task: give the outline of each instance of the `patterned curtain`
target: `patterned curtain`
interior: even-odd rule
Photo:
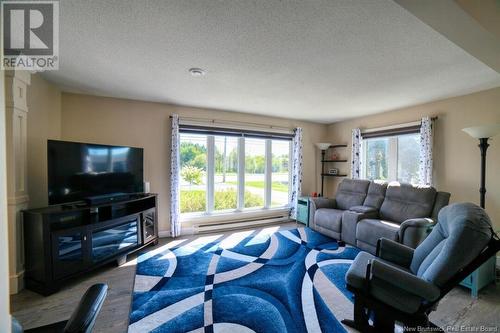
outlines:
[[[179,127],[179,118],[177,114],[173,114],[171,120],[172,120],[171,137],[171,158],[170,181],[171,186],[170,197],[170,212],[171,232],[171,236],[175,237],[179,236],[181,232],[180,215],[180,155],[179,146],[180,142]]]
[[[297,197],[301,195],[302,171],[302,128],[295,128],[294,132],[292,152],[292,183],[290,196],[289,200],[290,212],[290,217],[295,220],[296,216]]]
[[[419,168],[420,184],[425,185],[432,185],[433,155],[433,140],[432,121],[429,117],[425,117],[421,119],[420,138],[420,166]]]
[[[361,179],[361,144],[362,140],[361,131],[358,127],[352,130],[352,144],[351,167],[351,177],[354,179]]]

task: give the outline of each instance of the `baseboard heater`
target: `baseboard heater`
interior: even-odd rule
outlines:
[[[201,224],[193,225],[193,232],[196,234],[207,233],[219,231],[234,230],[268,225],[286,222],[290,220],[287,213],[286,215],[281,215],[269,217],[250,218],[246,219],[240,219],[232,221],[219,222],[213,223],[205,223]]]

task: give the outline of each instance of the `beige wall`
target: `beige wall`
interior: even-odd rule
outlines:
[[[336,123],[328,126],[319,124],[230,112],[176,106],[165,104],[64,93],[37,75],[33,75],[29,92],[28,145],[28,171],[31,207],[45,205],[47,201],[46,142],[48,138],[142,147],[145,148],[145,179],[151,182],[151,190],[160,194],[160,230],[165,231],[169,230],[168,217],[170,123],[169,117],[173,112],[184,116],[258,123],[289,127],[304,127],[304,167],[303,194],[319,190],[319,153],[313,143],[327,140],[333,143],[351,143],[351,129],[356,127],[371,128],[413,121],[427,115],[439,117],[436,124],[434,163],[434,176],[436,187],[452,193],[452,201],[467,201],[478,202],[479,172],[479,151],[476,141],[460,130],[465,127],[500,121],[500,88],[398,110]],[[488,151],[487,182],[487,210],[500,230],[500,136],[490,141],[491,146]],[[325,192],[332,197],[338,179],[328,179]],[[339,151],[341,156],[350,159],[350,148]],[[349,163],[340,166],[341,171],[349,172]]]
[[[408,108],[350,120],[330,125],[328,129],[328,138],[331,143],[349,143],[346,153],[350,161],[351,130],[358,127],[362,128],[372,128],[413,121],[417,120],[424,116],[438,116],[435,127],[434,156],[434,179],[437,189],[451,192],[453,202],[469,201],[479,204],[480,160],[480,152],[477,146],[478,140],[472,138],[460,129],[483,124],[500,123],[500,87],[478,93],[452,98]],[[487,191],[486,208],[496,228],[500,230],[500,135],[490,140],[487,158]],[[330,180],[328,184],[329,196],[333,194],[338,182]],[[348,170],[349,162],[344,168]]]
[[[238,113],[176,106],[164,104],[93,96],[62,93],[62,139],[98,143],[144,147],[145,169],[145,180],[151,182],[151,191],[159,194],[159,231],[169,230],[168,218],[169,214],[168,208],[170,160],[170,123],[169,116],[174,113],[184,116],[223,120],[248,122],[287,127],[303,127],[304,162],[302,187],[305,194],[318,190],[318,151],[314,147],[314,142],[320,142],[326,134],[326,125]]]
[[[28,189],[30,201],[28,205],[32,208],[45,206],[48,204],[47,189],[47,139],[60,139],[61,133],[61,91],[56,87],[45,80],[39,75],[31,75],[31,84],[28,89],[28,104],[27,147]]]

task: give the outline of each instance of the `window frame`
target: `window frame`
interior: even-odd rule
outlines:
[[[288,159],[289,157],[288,177],[289,181],[287,194],[289,199],[291,192],[291,165],[293,149],[292,142],[288,137],[278,136],[256,137],[254,134],[246,136],[242,135],[238,136],[237,149],[237,154],[238,158],[237,165],[237,209],[215,210],[215,136],[224,136],[224,133],[214,132],[206,132],[197,134],[205,135],[206,139],[207,154],[206,158],[207,162],[206,181],[206,200],[205,211],[199,212],[186,212],[180,214],[181,221],[198,220],[201,218],[222,217],[228,215],[234,216],[240,214],[251,215],[255,213],[259,216],[261,212],[288,211],[290,210],[289,202],[281,206],[272,206],[272,141],[287,141],[289,145]],[[264,140],[265,148],[264,197],[264,206],[256,208],[244,208],[245,198],[245,137],[256,139],[260,139]],[[181,130],[179,135],[186,134],[196,134],[194,132],[187,130]],[[235,135],[225,135],[229,137]]]
[[[361,175],[362,179],[368,179],[368,167],[367,159],[368,151],[367,145],[369,140],[383,139],[381,138],[388,139],[387,158],[387,167],[388,165],[387,179],[386,181],[390,182],[395,181],[399,181],[398,178],[399,177],[398,173],[399,153],[398,155],[399,147],[399,137],[412,134],[416,135],[420,132],[414,131],[410,132],[403,132],[395,134],[383,135],[372,135],[367,138],[362,136],[361,169]]]

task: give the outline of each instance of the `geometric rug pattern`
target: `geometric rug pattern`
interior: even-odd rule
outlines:
[[[194,239],[173,242],[139,256],[137,266],[129,325],[129,333],[142,332],[243,332],[345,332],[350,330],[341,324],[340,320],[352,317],[352,294],[345,289],[345,274],[359,250],[351,246],[340,247],[336,241],[307,228],[278,231],[276,227],[257,231],[237,232],[228,236],[220,235],[201,236]]]

